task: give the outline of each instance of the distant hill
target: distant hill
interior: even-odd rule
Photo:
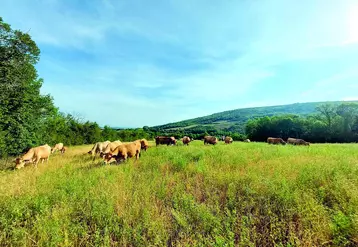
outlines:
[[[154,129],[164,132],[174,132],[180,130],[184,130],[187,132],[195,132],[195,129],[201,128],[199,129],[205,128],[209,130],[228,131],[244,133],[245,125],[249,119],[261,117],[286,114],[305,115],[316,113],[316,107],[322,104],[330,103],[331,104],[337,104],[344,103],[341,101],[331,101],[329,102],[321,102],[299,103],[284,105],[260,107],[245,108],[221,112],[206,116],[158,126],[151,127]]]

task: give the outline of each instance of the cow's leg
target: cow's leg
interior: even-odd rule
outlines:
[[[39,160],[37,157],[34,163],[35,168],[37,169],[37,167]]]

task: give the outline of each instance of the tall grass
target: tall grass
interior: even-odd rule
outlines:
[[[120,165],[103,165],[100,159],[93,160],[85,153],[91,146],[72,147],[65,155],[56,154],[51,156],[48,164],[40,164],[38,170],[31,167],[16,171],[8,169],[10,163],[3,161],[0,173],[0,245],[15,246],[219,246],[358,246],[358,145],[350,144],[313,145],[309,147],[287,146],[272,146],[262,143],[236,143],[229,145],[204,146],[202,142],[196,141],[188,146],[152,147],[147,152],[143,152],[139,161],[132,160]]]

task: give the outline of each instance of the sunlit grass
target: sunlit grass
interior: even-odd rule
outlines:
[[[153,146],[143,153],[139,161],[132,159],[121,165],[103,165],[100,159],[93,159],[86,153],[92,146],[71,147],[64,155],[58,153],[50,157],[49,164],[40,164],[37,169],[30,166],[17,171],[9,169],[9,163],[2,161],[0,175],[0,245],[78,246],[83,245],[154,246],[276,246],[358,246],[358,144],[317,144],[309,147],[289,146],[272,146],[262,143],[234,143],[226,146],[221,142],[215,146],[204,146],[201,141],[196,141],[188,146]]]

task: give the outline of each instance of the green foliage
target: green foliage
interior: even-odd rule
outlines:
[[[314,115],[308,116],[286,115],[260,118],[249,120],[246,126],[246,133],[249,138],[255,141],[265,141],[269,137],[280,137],[286,140],[288,137],[301,138],[313,142],[358,142],[358,136],[356,131],[358,112],[358,103],[344,103],[339,105],[332,105],[328,104],[319,106],[317,109],[319,113]]]
[[[288,105],[261,107],[247,108],[227,111],[193,119],[152,127],[152,129],[164,132],[175,132],[180,129],[185,131],[185,133],[191,133],[195,134],[199,129],[201,134],[208,128],[214,131],[221,132],[219,131],[228,132],[237,132],[243,134],[245,131],[245,126],[248,120],[267,116],[290,115],[294,114],[297,115],[307,115],[316,112],[316,108],[325,102],[317,102],[315,103],[297,103]],[[332,102],[333,106],[342,102]]]
[[[2,154],[14,154],[40,142],[39,137],[43,120],[55,110],[50,96],[46,95],[40,95],[40,88],[42,84],[42,79],[39,79],[34,65],[38,62],[40,51],[29,35],[13,29],[0,18],[0,113],[1,120],[0,123],[0,132],[5,137],[4,141],[0,147]]]

